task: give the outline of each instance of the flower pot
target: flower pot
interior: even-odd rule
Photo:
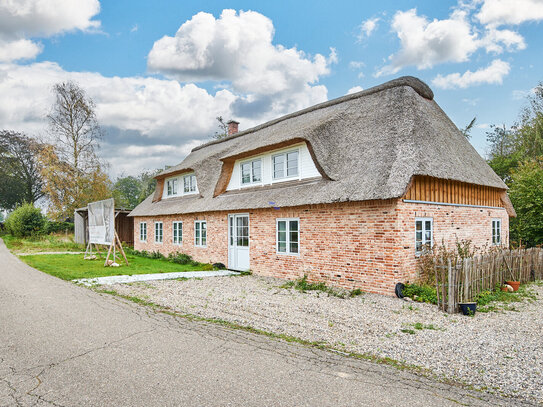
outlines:
[[[463,315],[473,316],[474,315],[476,311],[477,303],[473,302],[468,302],[470,303],[460,303],[459,306],[461,311]]]
[[[520,284],[520,282],[518,281],[506,281],[506,284],[511,285],[509,286],[513,287],[513,291],[518,291]]]

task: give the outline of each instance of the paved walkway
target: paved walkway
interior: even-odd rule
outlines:
[[[516,402],[433,382],[408,372],[311,348],[213,324],[200,322],[158,313],[152,309],[58,279],[31,268],[9,253],[0,240],[0,406],[309,406],[449,406],[468,405],[512,406]]]
[[[217,271],[201,271],[183,272],[161,273],[145,274],[125,275],[101,277],[96,278],[80,279],[73,280],[74,282],[89,286],[96,285],[108,285],[147,281],[160,280],[165,280],[181,278],[194,278],[217,277],[238,275],[240,273],[228,270],[219,270]]]

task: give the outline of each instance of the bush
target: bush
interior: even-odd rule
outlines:
[[[35,207],[31,204],[24,204],[13,211],[8,217],[5,223],[6,230],[12,235],[19,238],[23,237],[36,236],[45,233],[46,219],[42,214],[40,209]]]
[[[185,265],[187,264],[191,264],[192,260],[191,256],[184,253],[177,252],[175,253],[170,253],[168,257],[168,260],[174,263]]]
[[[69,232],[74,232],[74,223],[70,222],[47,221],[46,221],[45,230],[45,234],[50,234],[68,231]]]
[[[402,292],[405,297],[412,298],[414,301],[435,304],[437,304],[437,297],[435,288],[427,285],[406,284]]]

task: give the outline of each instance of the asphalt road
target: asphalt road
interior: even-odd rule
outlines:
[[[438,406],[481,405],[503,406],[520,405],[516,402],[431,381],[408,372],[296,344],[289,344],[260,335],[158,313],[151,309],[63,281],[30,268],[13,256],[0,240],[0,406],[306,406]]]

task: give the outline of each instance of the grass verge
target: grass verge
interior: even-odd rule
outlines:
[[[70,252],[84,251],[86,247],[73,241],[73,234],[60,234],[54,234],[29,238],[19,238],[9,235],[3,235],[2,238],[8,249],[13,252],[18,253],[31,253],[57,251]]]
[[[327,286],[324,282],[308,283],[306,274],[303,277],[295,281],[288,281],[280,287],[286,289],[293,288],[297,290],[302,292],[313,291],[317,291],[325,293],[329,296],[333,296],[341,298],[346,298],[358,296],[364,293],[359,289],[355,289],[351,291],[346,290],[342,290]]]
[[[229,328],[243,331],[265,336],[270,338],[282,340],[289,343],[295,343],[324,350],[329,351],[357,359],[365,360],[380,364],[392,366],[400,370],[406,370],[418,373],[428,377],[436,377],[429,369],[387,357],[382,357],[367,353],[362,354],[354,352],[349,352],[335,347],[322,341],[311,341],[285,334],[280,334],[260,329],[247,325],[243,325],[218,318],[201,317],[197,315],[177,312],[148,300],[137,297],[120,294],[114,290],[110,290],[93,287],[92,289],[97,292],[112,295],[135,303],[153,308],[156,312],[193,321],[206,322],[220,325]]]
[[[133,255],[127,255],[130,266],[127,267],[123,262],[121,267],[104,267],[105,258],[93,260],[84,260],[82,255],[62,254],[60,255],[35,255],[21,256],[20,259],[28,265],[46,273],[65,280],[123,275],[162,273],[192,271],[197,271],[205,269],[209,269],[209,265],[203,264],[188,264],[182,265],[159,259],[153,259],[141,257]]]

